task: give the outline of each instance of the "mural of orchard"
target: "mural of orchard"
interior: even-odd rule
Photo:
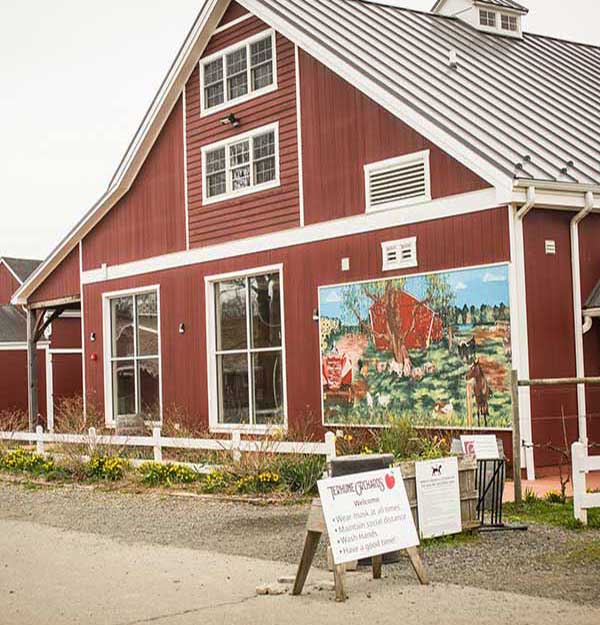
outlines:
[[[511,427],[510,371],[511,355],[508,266],[503,265],[319,288],[319,299],[324,423],[329,424],[382,425],[395,416],[408,415],[416,426],[442,427]]]

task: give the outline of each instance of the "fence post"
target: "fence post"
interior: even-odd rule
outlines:
[[[326,455],[326,459],[327,463],[330,463],[332,459],[336,459],[336,436],[334,432],[328,431],[325,435]]]
[[[240,442],[241,444],[241,435],[240,431],[234,430],[232,433],[232,454],[234,462],[239,462],[241,459]]]
[[[36,439],[36,452],[41,455],[45,454],[44,453],[44,438],[43,440],[44,431],[42,426],[38,425],[35,429]]]
[[[513,469],[514,491],[514,500],[516,505],[520,506],[522,502],[521,460],[521,442],[520,419],[518,379],[518,373],[514,368],[511,372],[511,392],[512,400],[513,430],[512,434],[513,452]]]
[[[572,459],[573,504],[574,506],[574,517],[587,526],[587,510],[583,506],[586,493],[586,472],[587,446],[580,442],[574,442],[571,449]]]
[[[161,435],[161,427],[153,427],[153,444],[154,462],[162,462],[162,458]]]

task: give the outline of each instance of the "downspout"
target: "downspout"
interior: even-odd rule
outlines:
[[[519,330],[518,334],[520,343],[519,350],[512,352],[520,354],[515,364],[520,376],[529,377],[528,363],[527,318],[527,311],[525,297],[525,250],[523,228],[523,220],[536,205],[536,190],[534,186],[528,186],[525,203],[515,212],[515,249],[513,250],[517,288],[517,297],[514,304],[517,315]],[[521,439],[530,444],[533,442],[531,423],[529,392],[528,388],[519,393],[523,401],[527,400],[528,410],[520,410],[521,418]],[[524,465],[527,470],[527,480],[535,480],[535,467],[533,449],[530,445],[524,448]]]
[[[593,323],[593,316],[584,314],[584,322],[582,328],[582,332],[584,335],[590,331],[592,327]]]
[[[579,232],[579,224],[592,212],[594,205],[594,194],[589,190],[585,195],[585,207],[575,215],[570,223],[571,245],[572,284],[573,297],[574,319],[575,352],[576,358],[576,374],[578,378],[585,378],[584,343],[583,339],[584,331],[581,288],[581,278]],[[578,423],[579,441],[587,446],[587,428],[586,415],[587,411],[585,389],[585,384],[577,384]]]

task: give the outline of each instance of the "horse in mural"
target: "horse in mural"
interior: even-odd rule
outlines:
[[[484,427],[487,427],[487,423],[489,415],[489,399],[492,394],[492,390],[486,377],[478,358],[476,359],[466,374],[467,381],[474,380],[474,391],[477,407],[477,411],[478,427],[480,427],[482,418]]]

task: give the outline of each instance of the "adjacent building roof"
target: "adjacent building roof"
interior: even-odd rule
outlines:
[[[11,305],[0,306],[0,343],[26,342],[27,338],[26,315],[18,308]]]
[[[0,259],[4,262],[19,281],[22,284],[43,261],[38,260],[5,257],[1,257]]]
[[[586,301],[584,306],[584,310],[600,310],[600,281],[599,281]]]

